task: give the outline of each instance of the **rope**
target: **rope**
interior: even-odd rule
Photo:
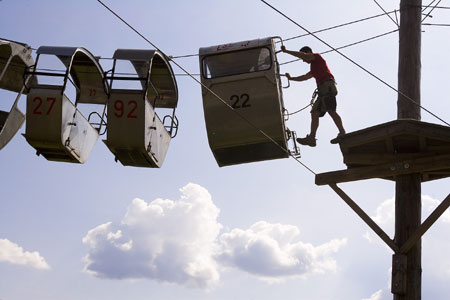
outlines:
[[[288,113],[285,115],[290,116],[296,114],[304,110],[310,106],[312,106],[313,105],[316,98],[318,94],[318,89],[316,88],[312,95],[312,97],[310,101],[310,102],[311,103],[306,106],[292,113]]]
[[[450,126],[450,124],[445,121],[441,118],[424,107],[408,96],[402,92],[398,90],[388,83],[376,75],[365,68],[361,65],[350,58],[314,34],[298,23],[276,8],[264,0],[259,0],[284,17],[291,22],[310,34],[315,38],[327,46],[358,67],[382,83],[399,94],[403,97],[419,107],[442,122],[448,126]]]
[[[313,105],[311,102],[310,104],[309,104],[306,106],[292,113],[288,113],[285,115],[290,116],[296,114],[304,110]]]
[[[192,75],[179,64],[172,60],[172,62],[190,77],[208,91],[215,97],[219,100],[227,107],[248,124],[273,143],[283,151],[296,160],[300,164],[310,172],[315,175],[317,175],[312,169],[302,162],[286,149],[281,146],[272,138],[235,110],[229,104],[213,91]],[[115,16],[136,33],[148,43],[156,49],[165,55],[163,51],[161,50],[132,26],[106,5],[100,0],[96,0],[108,10]]]

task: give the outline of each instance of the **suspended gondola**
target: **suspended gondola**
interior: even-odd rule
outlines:
[[[24,76],[26,69],[32,67],[34,63],[32,56],[32,49],[27,45],[22,43],[1,39],[0,40],[0,88],[10,91],[18,93],[18,94],[9,112],[7,111],[0,110],[0,150],[6,146],[11,140],[22,126],[25,121],[25,114],[17,106],[22,94],[26,94],[25,84],[32,80],[36,82],[36,78],[29,76]]]
[[[266,38],[200,48],[199,53],[204,114],[209,144],[219,166],[223,166],[283,158],[287,158],[290,154],[287,141],[296,134],[285,127],[284,110],[282,88],[275,48],[275,37]]]
[[[178,101],[178,87],[172,69],[169,62],[162,53],[156,50],[118,49],[113,56],[113,68],[106,76],[110,83],[111,89],[108,100],[107,109],[107,138],[103,141],[114,155],[116,160],[127,166],[158,168],[162,166],[171,140],[176,135],[178,128],[178,121],[175,115],[175,111]],[[117,71],[117,62],[131,62],[136,72],[132,74]],[[134,87],[117,88],[116,84],[122,81],[135,83]],[[163,109],[170,111],[162,120],[156,111]]]
[[[91,123],[81,112],[78,107],[81,104],[96,104],[106,106],[108,87],[103,75],[103,70],[93,55],[83,47],[56,47],[42,46],[37,51],[36,66],[38,66],[40,56],[45,55],[56,56],[64,65],[66,69],[64,72],[51,71],[39,72],[37,67],[30,71],[30,75],[46,77],[58,77],[62,80],[60,84],[40,84],[34,83],[29,86],[29,92],[27,98],[27,121],[24,135],[29,144],[37,150],[37,154],[44,156],[47,160],[77,163],[85,163],[99,137],[99,133],[102,122],[98,124]],[[76,87],[76,99],[73,103],[65,93],[69,81]]]

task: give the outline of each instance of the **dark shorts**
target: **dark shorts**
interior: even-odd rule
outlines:
[[[312,107],[311,112],[318,111],[320,117],[324,116],[328,111],[336,111],[336,107],[337,105],[336,101],[337,89],[336,84],[333,80],[329,80],[322,83],[318,86],[318,98],[314,103]]]

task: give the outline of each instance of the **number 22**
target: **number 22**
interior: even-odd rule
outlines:
[[[248,103],[250,99],[250,97],[248,94],[244,93],[239,96],[237,95],[232,95],[229,99],[233,101],[233,104],[231,106],[236,109],[239,108],[244,108],[251,107],[251,104]],[[244,100],[243,101],[242,105],[238,105],[240,100]]]

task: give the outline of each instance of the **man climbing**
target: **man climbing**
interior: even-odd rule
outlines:
[[[310,71],[304,75],[293,77],[288,73],[286,73],[286,77],[290,80],[297,81],[304,81],[313,78],[316,80],[318,92],[318,97],[311,109],[311,126],[310,133],[304,138],[297,138],[297,142],[303,145],[307,145],[312,147],[316,147],[316,134],[319,124],[319,118],[323,116],[328,112],[339,130],[338,136],[345,134],[345,132],[341,118],[336,111],[336,101],[337,89],[334,77],[328,67],[326,62],[321,55],[317,53],[313,53],[310,47],[306,46],[297,51],[286,50],[285,46],[281,46],[281,51],[299,58],[310,65]]]

